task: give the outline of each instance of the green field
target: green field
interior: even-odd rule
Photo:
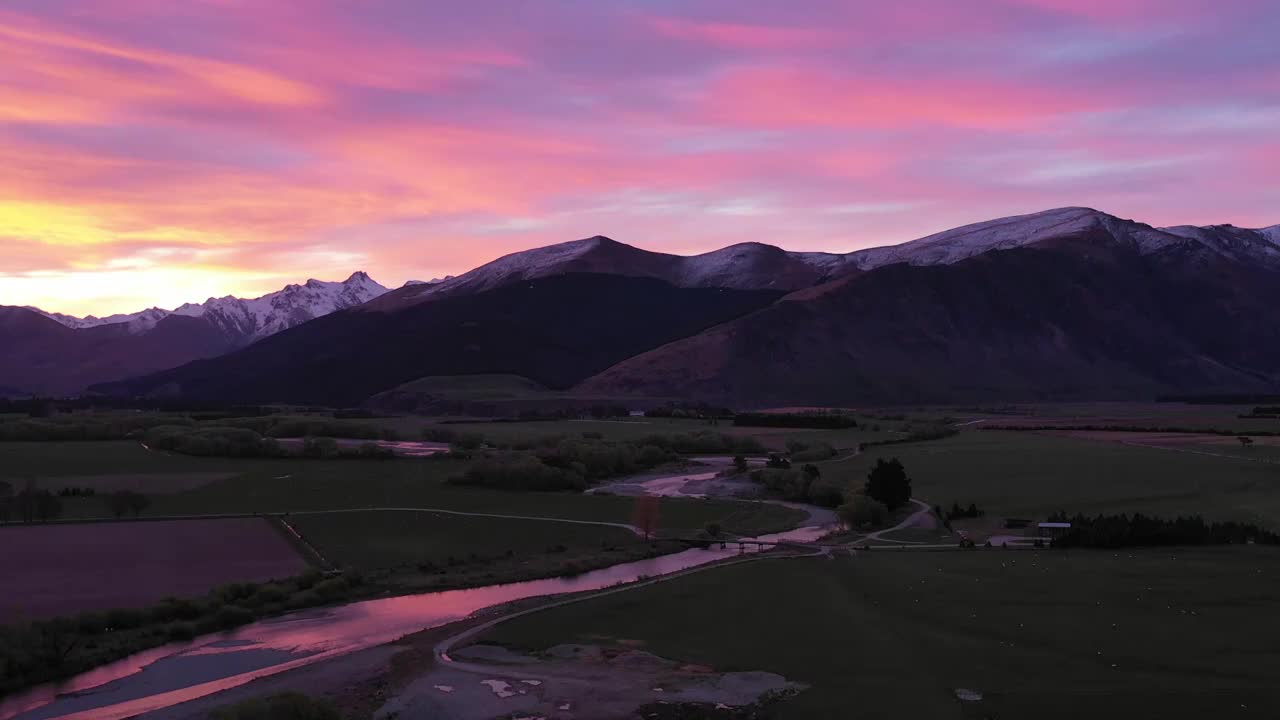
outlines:
[[[1148,427],[1173,427],[1202,430],[1217,429],[1241,432],[1280,432],[1280,419],[1242,418],[1259,405],[1274,405],[1270,403],[1227,404],[1223,405],[1207,404],[1122,402],[1095,402],[1088,403],[1033,404],[991,408],[952,408],[938,410],[959,417],[975,418],[984,416],[992,424],[1017,423],[1055,425],[1082,425]]]
[[[657,655],[726,670],[768,670],[813,686],[774,708],[778,718],[1041,718],[1122,717],[1145,718],[1268,718],[1280,715],[1280,653],[1269,631],[1280,608],[1280,557],[1272,549],[1236,548],[1121,552],[1025,552],[865,553],[854,559],[773,560],[712,570],[629,592],[535,614],[500,625],[480,641],[538,650],[566,642],[638,641]],[[981,702],[961,703],[954,693],[958,687],[982,692]]]
[[[1139,511],[1164,515],[1197,514],[1216,520],[1236,519],[1280,527],[1280,465],[1122,445],[1115,443],[1046,436],[1032,433],[970,430],[944,440],[873,448],[853,459],[822,464],[823,478],[843,478],[860,485],[877,458],[900,457],[913,481],[914,496],[934,504],[975,503],[992,514],[1038,518],[1058,510],[1091,514]]]
[[[100,442],[0,442],[0,478],[11,482],[28,478],[37,479],[131,473],[158,474],[190,472],[216,472],[243,467],[243,462],[230,459],[203,459],[149,451],[134,441],[104,441]]]
[[[634,498],[559,493],[521,493],[449,485],[446,480],[466,468],[466,461],[405,459],[373,461],[201,458],[150,452],[131,442],[122,442],[0,443],[0,450],[12,453],[0,477],[20,487],[29,479],[54,492],[66,485],[93,486],[123,474],[156,480],[172,480],[173,492],[153,494],[146,515],[191,515],[389,507],[435,508],[465,511],[629,523],[635,511]],[[799,512],[770,505],[744,502],[664,499],[659,509],[659,528],[695,532],[710,522],[719,522],[728,533],[753,534],[790,528],[803,517]],[[64,518],[102,517],[109,514],[103,497],[64,499]]]
[[[608,527],[522,520],[514,520],[390,511],[295,516],[289,519],[290,523],[331,562],[339,566],[369,569],[428,562],[436,565],[501,558],[522,558],[556,553],[599,550],[604,547],[635,544],[640,540],[629,530]]]
[[[492,442],[503,444],[528,442],[541,438],[559,436],[579,437],[584,433],[597,433],[610,440],[638,440],[648,435],[658,434],[665,435],[701,432],[713,432],[736,436],[756,437],[768,450],[783,450],[789,438],[809,443],[827,443],[838,449],[856,448],[859,443],[895,438],[891,431],[901,423],[868,419],[862,427],[843,429],[820,429],[753,427],[736,427],[728,419],[713,423],[707,420],[668,418],[636,418],[610,420],[561,420],[549,421],[452,423],[439,425],[455,432],[479,435]]]

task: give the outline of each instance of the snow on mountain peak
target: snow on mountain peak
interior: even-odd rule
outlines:
[[[1064,207],[1030,214],[996,219],[959,227],[896,246],[879,247],[852,253],[853,262],[858,268],[869,269],[890,264],[905,262],[915,265],[951,264],[986,252],[1028,246],[1052,238],[1101,230],[1130,243],[1141,252],[1148,253],[1173,244],[1176,240],[1165,233],[1140,223],[1121,219],[1093,209],[1084,207]]]
[[[117,315],[106,318],[79,318],[36,310],[66,326],[78,329],[108,324],[129,323],[129,332],[136,334],[148,331],[169,315],[203,317],[230,337],[246,344],[323,315],[365,303],[389,291],[360,270],[342,282],[329,282],[312,279],[301,285],[291,284],[279,291],[256,298],[242,299],[232,296],[208,299],[202,304],[187,303],[171,311],[155,308],[129,315]]]
[[[86,329],[105,325],[128,324],[130,333],[136,334],[145,332],[155,327],[158,322],[169,315],[169,311],[153,307],[133,314],[117,314],[100,318],[92,315],[81,318],[69,315],[58,313],[47,312],[35,307],[27,307],[31,310],[73,329]]]

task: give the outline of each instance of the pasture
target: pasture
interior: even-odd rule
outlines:
[[[754,437],[769,451],[784,450],[789,439],[810,443],[826,443],[838,449],[855,448],[859,443],[890,439],[896,436],[891,432],[901,426],[899,422],[868,419],[860,421],[860,427],[841,429],[782,428],[774,427],[737,427],[729,420],[710,421],[703,419],[659,418],[636,417],[604,420],[588,419],[574,419],[550,421],[449,423],[438,426],[461,434],[478,435],[498,444],[529,443],[548,437],[580,437],[585,433],[600,436],[609,440],[639,440],[649,435],[667,435],[706,432],[720,433],[737,437]]]
[[[1044,718],[1048,720],[1089,717],[1194,718],[1260,718],[1280,715],[1280,653],[1267,631],[1280,607],[1280,572],[1274,548],[1238,548],[1111,552],[1077,551],[984,551],[925,553],[864,553],[853,559],[770,560],[710,570],[628,592],[530,615],[498,626],[480,640],[536,651],[567,642],[616,643],[720,670],[767,670],[812,686],[771,709],[777,718]],[[962,688],[980,692],[982,700],[963,703],[955,693]]]
[[[995,408],[954,409],[953,414],[971,418],[986,417],[990,424],[1024,426],[1107,426],[1141,428],[1177,428],[1193,430],[1223,430],[1242,433],[1257,432],[1280,432],[1280,419],[1240,417],[1251,414],[1254,407],[1274,403],[1215,404],[1118,402],[1095,402],[1089,403],[1032,404]]]
[[[142,607],[170,596],[197,596],[226,583],[256,581],[295,576],[309,567],[282,533],[265,519],[247,518],[172,521],[0,526],[0,566],[5,568],[4,582],[0,586],[0,616],[8,623],[120,608]]]
[[[94,487],[104,493],[128,482],[147,489],[151,502],[142,517],[409,507],[629,523],[635,511],[634,498],[560,493],[513,492],[451,485],[446,480],[467,468],[467,461],[450,459],[338,460],[238,458],[202,458],[147,451],[134,441],[109,442],[0,443],[0,451],[8,451],[11,461],[0,475],[18,490],[29,480],[54,493],[65,486]],[[658,519],[660,528],[684,532],[700,530],[709,522],[718,522],[729,532],[752,534],[786,529],[803,517],[801,513],[771,505],[721,500],[671,499],[662,501]],[[111,516],[104,496],[63,498],[63,518],[99,518]]]
[[[1213,520],[1244,520],[1268,527],[1280,526],[1280,466],[1244,458],[1183,453],[1170,450],[1024,432],[968,430],[945,440],[870,448],[858,457],[820,465],[824,478],[861,485],[876,458],[900,457],[913,481],[914,496],[932,504],[975,503],[992,515],[1039,518],[1058,510],[1090,514],[1140,511],[1159,515],[1198,514]]]
[[[515,520],[404,511],[369,511],[292,516],[289,521],[326,559],[338,566],[371,569],[407,564],[428,563],[439,566],[498,559],[523,559],[535,556],[568,552],[597,551],[603,548],[635,544],[639,540],[632,531],[620,528],[529,520]]]

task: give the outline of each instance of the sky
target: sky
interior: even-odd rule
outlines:
[[[845,251],[908,240],[968,222],[1062,206],[1087,206],[1157,225],[1230,223],[1248,228],[1280,224],[1280,3],[1273,0],[693,0],[446,2],[423,0],[10,0],[0,5],[0,304],[33,305],[52,311],[103,315],[227,295],[256,296],[308,278],[341,279],[362,268],[386,286],[462,272],[508,252],[599,234],[652,250],[685,254],[753,240],[797,250]]]

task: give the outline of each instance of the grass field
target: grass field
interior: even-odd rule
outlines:
[[[972,408],[965,412],[955,408],[952,413],[958,417],[987,417],[992,424],[1071,425],[1127,426],[1136,427],[1175,427],[1191,429],[1218,429],[1242,432],[1280,432],[1280,420],[1243,418],[1257,405],[1270,405],[1274,403],[1255,403],[1238,405],[1206,405],[1179,403],[1095,402],[1011,406],[998,413],[982,412],[983,408]]]
[[[494,422],[452,423],[440,426],[461,433],[477,434],[497,443],[527,442],[539,438],[558,436],[580,437],[584,433],[597,433],[609,440],[637,440],[652,434],[668,435],[701,432],[713,432],[736,436],[755,437],[769,450],[783,450],[789,438],[810,443],[827,443],[838,449],[855,448],[859,443],[894,438],[890,431],[901,424],[889,421],[868,420],[861,427],[844,429],[776,428],[766,427],[736,427],[727,419],[713,424],[706,420],[670,418],[637,418],[611,420],[567,420],[524,422]]]
[[[1069,512],[1106,513],[1139,511],[1167,515],[1199,513],[1207,518],[1244,520],[1280,527],[1280,466],[1240,459],[1214,457],[1097,441],[1047,436],[1034,433],[972,430],[944,440],[873,448],[856,458],[821,465],[824,478],[845,478],[859,486],[877,458],[900,457],[913,480],[914,496],[934,504],[975,503],[992,514],[1038,518],[1060,509]]]
[[[131,474],[172,474],[208,472],[219,473],[236,470],[243,467],[243,461],[219,458],[197,458],[149,451],[134,441],[103,441],[99,442],[0,442],[0,479],[11,482],[28,478],[56,480],[68,476],[85,476]]]
[[[636,543],[639,539],[629,530],[597,526],[390,511],[295,516],[289,522],[330,561],[337,565],[366,569],[425,562],[442,565],[475,559],[520,558],[551,553],[591,550]]]
[[[713,570],[625,593],[536,614],[503,624],[481,640],[536,650],[567,642],[638,641],[657,655],[727,670],[769,670],[811,685],[811,689],[775,707],[777,718],[1041,718],[1120,717],[1147,718],[1268,718],[1280,715],[1280,653],[1267,630],[1280,606],[1280,556],[1270,549],[1238,548],[1213,550],[1138,551],[1123,553],[990,551],[864,555],[854,559],[767,561]],[[958,687],[982,692],[981,702],[961,703],[954,693]]]
[[[54,493],[66,485],[99,486],[108,491],[124,479],[136,480],[153,493],[145,515],[187,515],[390,507],[417,507],[630,523],[636,506],[633,498],[557,493],[521,493],[448,485],[446,479],[461,472],[466,461],[409,459],[377,461],[199,458],[146,451],[135,443],[122,441],[75,443],[0,443],[0,451],[9,451],[12,462],[0,469],[0,477],[20,489],[29,478]],[[693,531],[717,521],[729,532],[753,534],[790,528],[803,517],[800,512],[765,504],[715,500],[667,499],[660,505],[659,526],[668,530]],[[95,518],[109,515],[104,498],[64,498],[64,518]]]

